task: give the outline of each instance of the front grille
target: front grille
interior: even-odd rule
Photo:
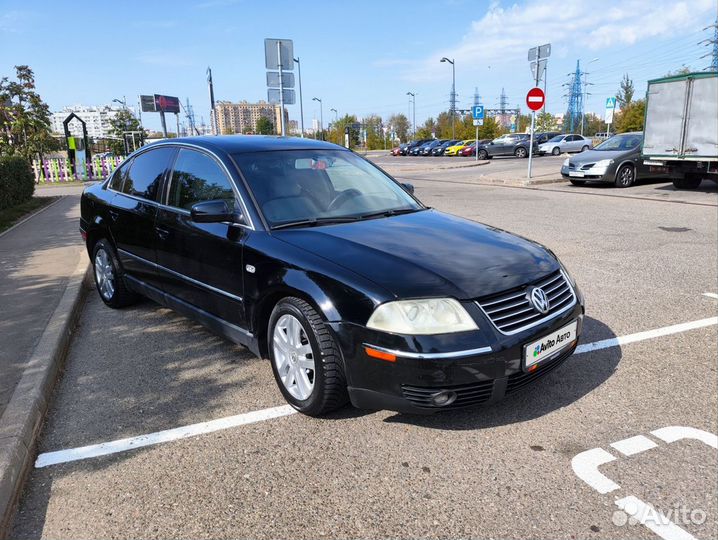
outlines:
[[[557,315],[572,306],[576,300],[574,293],[562,271],[558,270],[547,277],[519,288],[481,299],[477,302],[484,312],[499,331],[505,334],[513,334],[540,323]],[[529,287],[542,288],[548,297],[550,309],[544,314],[538,311],[529,300],[527,294]]]
[[[424,408],[445,409],[454,408],[478,404],[486,401],[491,397],[493,389],[493,380],[489,380],[468,384],[455,386],[433,387],[421,387],[406,385],[402,385],[402,392],[404,397],[413,404],[418,407]],[[448,406],[438,407],[432,403],[432,396],[437,393],[444,390],[453,391],[457,396],[455,401]]]
[[[562,353],[556,358],[550,361],[540,364],[533,372],[521,372],[513,374],[508,377],[507,385],[505,394],[508,395],[517,391],[547,374],[564,362],[573,352],[573,346],[566,351]]]

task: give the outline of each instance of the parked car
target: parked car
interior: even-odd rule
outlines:
[[[444,139],[440,139],[442,140],[437,139],[423,146],[422,149],[421,155],[428,156],[432,155],[433,150],[448,140]]]
[[[251,136],[219,136],[171,139],[135,151],[105,181],[87,188],[82,195],[80,229],[92,262],[96,287],[102,301],[111,308],[127,307],[143,295],[195,319],[262,358],[268,358],[280,391],[293,408],[310,415],[321,415],[350,401],[361,408],[424,412],[494,401],[548,374],[574,352],[583,327],[584,300],[574,281],[550,249],[508,232],[428,208],[413,196],[413,187],[398,182],[361,157],[343,147],[310,139]],[[104,335],[111,346],[122,329],[107,327]]]
[[[474,141],[469,145],[460,150],[459,155],[464,157],[473,156],[475,155],[476,141]],[[478,144],[486,144],[490,142],[490,139],[480,139]]]
[[[408,143],[407,144],[403,151],[403,153],[402,154],[400,150],[400,155],[410,155],[410,152],[417,146],[419,146],[431,140],[432,139],[419,139],[421,140],[412,141]]]
[[[562,153],[567,153],[580,152],[591,149],[593,146],[592,140],[577,134],[559,134],[539,146],[539,154],[543,155],[548,153],[554,155],[559,155]]]
[[[423,155],[423,151],[427,146],[432,144],[435,140],[431,139],[423,143],[415,146],[409,151],[407,155],[418,156]]]
[[[539,132],[534,134],[534,138],[535,142],[540,145],[548,141],[553,138],[560,134],[557,132]]]
[[[444,155],[445,150],[450,146],[452,146],[461,142],[461,140],[448,140],[443,143],[432,150],[432,156],[440,156]]]
[[[638,180],[645,178],[668,178],[668,168],[660,167],[645,164],[641,158],[641,146],[643,139],[643,132],[631,132],[613,136],[592,149],[566,159],[563,164],[561,170],[562,176],[569,179],[573,185],[583,185],[588,181],[613,183],[617,187],[625,188],[632,185]]]
[[[605,140],[611,137],[612,135],[611,133],[605,132],[597,132],[594,136],[595,139],[604,140]]]
[[[470,139],[468,140],[464,140],[446,148],[444,154],[444,155],[449,156],[457,156],[459,151],[463,149],[467,145],[473,141]]]
[[[391,155],[394,156],[404,155],[407,147],[408,143],[401,143],[399,146],[395,147],[391,150]]]
[[[477,147],[478,157],[483,160],[492,158],[495,156],[508,156],[513,155],[520,158],[527,158],[529,153],[530,140],[529,136],[525,134],[505,134],[485,144],[481,144]],[[534,140],[533,153],[537,153],[538,145]]]

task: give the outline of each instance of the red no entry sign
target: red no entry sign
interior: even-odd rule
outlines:
[[[544,92],[541,88],[535,87],[528,91],[526,102],[529,109],[533,111],[537,111],[543,107],[545,102],[545,96]]]

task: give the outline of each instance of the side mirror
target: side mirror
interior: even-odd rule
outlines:
[[[233,212],[229,207],[225,200],[220,199],[218,200],[205,201],[193,205],[190,212],[192,221],[199,223],[214,223],[227,221],[241,223],[244,221],[242,216]]]
[[[414,194],[415,189],[413,184],[409,183],[403,183],[401,184],[406,191],[412,194]]]

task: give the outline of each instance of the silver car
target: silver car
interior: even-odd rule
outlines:
[[[559,155],[563,153],[581,152],[593,148],[592,140],[577,134],[562,134],[556,136],[539,146],[539,154],[542,155],[546,154]]]
[[[667,168],[645,165],[640,157],[641,145],[643,138],[643,132],[630,132],[616,135],[599,144],[595,149],[584,152],[566,159],[563,164],[561,170],[562,177],[569,179],[573,185],[583,185],[588,181],[612,183],[617,187],[625,188],[634,184],[636,180],[649,177],[657,178],[668,177]]]

